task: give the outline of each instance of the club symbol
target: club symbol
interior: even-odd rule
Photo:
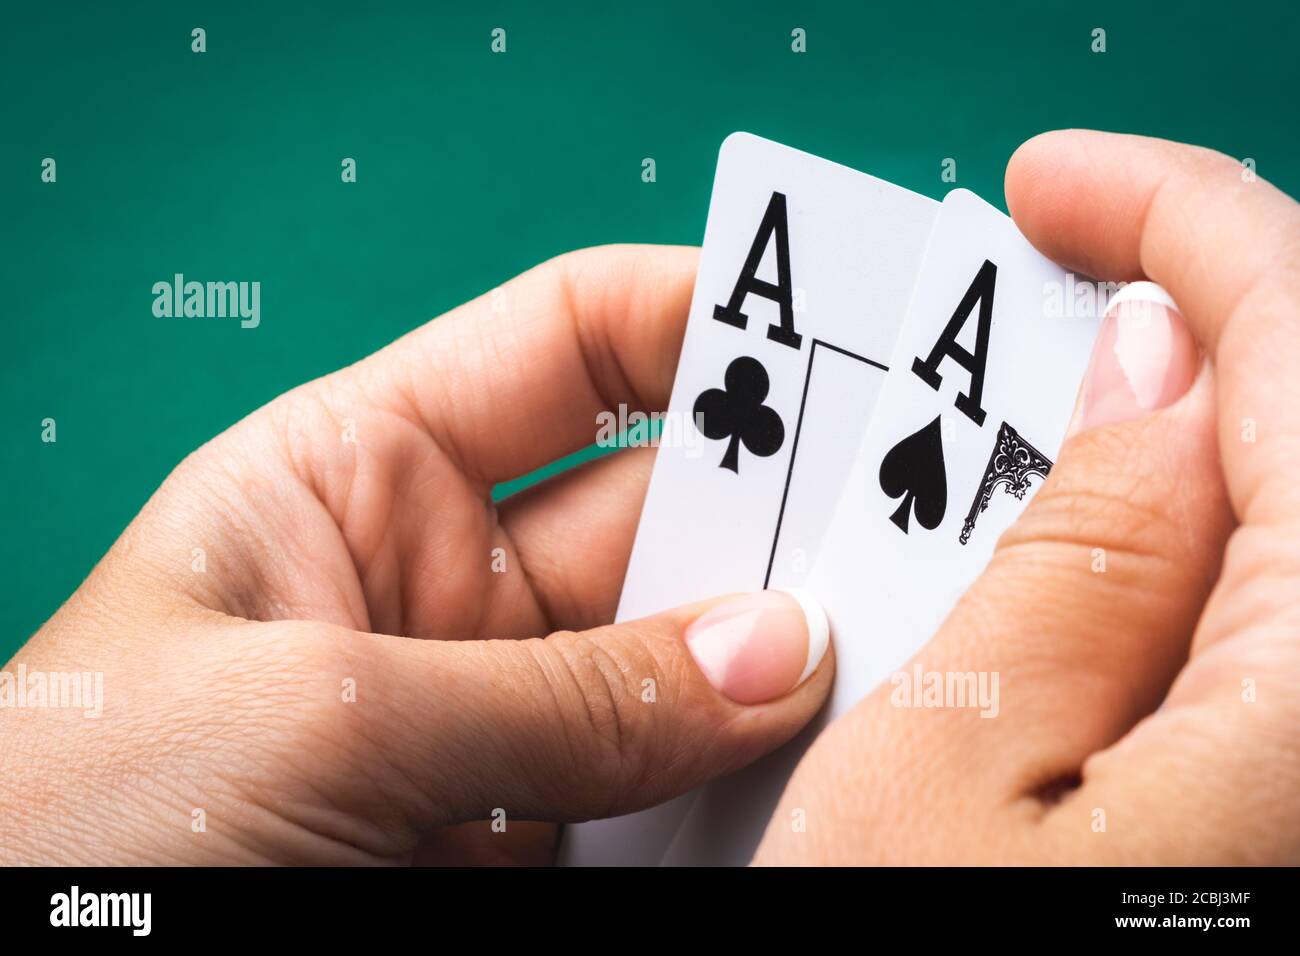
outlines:
[[[731,362],[724,374],[724,389],[710,388],[701,393],[694,404],[694,417],[703,434],[711,440],[730,439],[719,467],[738,473],[739,447],[741,443],[753,454],[760,457],[772,456],[781,448],[784,440],[784,427],[780,417],[773,409],[763,404],[769,390],[769,378],[763,366],[754,358],[741,356]]]

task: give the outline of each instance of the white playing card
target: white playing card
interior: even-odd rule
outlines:
[[[616,617],[625,621],[715,595],[762,589],[770,580],[793,584],[810,566],[871,414],[939,204],[862,173],[748,134],[728,136],[720,152],[695,290],[665,426],[667,433],[694,440],[661,442]],[[691,801],[688,796],[629,818],[570,827],[560,859],[572,863],[656,863]]]
[[[751,357],[762,366],[770,387],[761,402],[781,418],[783,438],[775,452],[759,455],[733,436],[693,442],[691,447],[660,447],[619,604],[618,619],[633,619],[693,600],[763,587],[771,555],[811,360],[815,376],[825,373],[856,393],[824,411],[835,416],[841,443],[853,448],[865,430],[887,359],[893,348],[938,203],[864,174],[746,133],[730,135],[721,148],[694,296],[668,414],[669,421],[692,421],[702,394],[725,387],[727,370],[738,357]],[[762,225],[778,202],[788,226],[791,320],[798,343],[790,346],[778,303],[752,291],[736,302],[744,329],[714,317],[731,304],[747,260],[757,245],[762,253],[755,279],[774,284],[779,281],[780,231],[764,234]],[[846,474],[813,467],[822,495],[833,501]]]
[[[1021,512],[1057,456],[1105,302],[1079,311],[1066,294],[1075,284],[1063,270],[1036,252],[1009,218],[968,191],[954,189],[943,203],[875,412],[805,586],[821,599],[829,615],[836,652],[836,679],[830,702],[817,724],[786,748],[724,781],[710,785],[692,807],[662,862],[670,864],[744,864],[752,855],[797,759],[825,722],[840,715],[886,680],[924,645],[989,560],[999,536]],[[942,449],[944,500],[939,508],[931,458],[936,446]],[[988,316],[984,373],[978,376],[982,314]]]
[[[1059,452],[1105,304],[1094,300],[1077,309],[1067,295],[1075,279],[1032,248],[1009,218],[967,190],[954,190],[945,200],[894,357],[895,365],[837,510],[836,528],[824,543],[812,576],[831,618],[837,645],[837,681],[829,709],[832,716],[844,712],[920,649],[989,561],[999,537],[1022,512]],[[912,499],[906,534],[894,519],[910,491],[899,494],[897,484],[911,481],[905,465],[887,468],[885,459],[905,439],[929,428],[937,418],[945,466],[946,506],[936,528],[918,522],[920,501]],[[973,375],[943,349],[945,330],[982,275],[981,296],[955,336],[956,347],[976,353],[983,297],[992,293],[985,370],[978,396],[973,393]]]

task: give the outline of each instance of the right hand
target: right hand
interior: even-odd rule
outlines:
[[[999,673],[1001,705],[997,719],[982,719],[972,709],[893,708],[886,684],[821,735],[792,778],[757,856],[764,863],[1295,864],[1300,861],[1300,381],[1300,206],[1222,154],[1155,139],[1070,130],[1038,137],[1021,147],[1007,170],[1007,200],[1020,229],[1049,257],[1101,280],[1148,278],[1165,286],[1186,317],[1162,312],[1145,326],[1123,314],[1107,316],[1081,396],[1076,433],[1066,442],[1046,484],[1001,541],[991,564],[917,659],[929,671]],[[800,809],[807,830],[793,833],[788,821]]]

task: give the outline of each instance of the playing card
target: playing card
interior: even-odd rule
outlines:
[[[1063,438],[1105,302],[1070,296],[1075,280],[1032,248],[1009,218],[968,191],[953,190],[943,203],[874,415],[805,585],[826,606],[836,650],[836,679],[830,703],[817,722],[789,746],[728,779],[709,786],[691,808],[662,861],[669,864],[744,864],[752,855],[797,759],[825,722],[840,715],[881,684],[921,648],[990,559],[997,539],[1018,515],[1049,472]]]
[[[889,183],[749,134],[736,133],[721,148],[693,300],[664,430],[693,441],[661,441],[616,617],[625,621],[716,595],[797,582],[810,566],[871,413],[939,204]],[[656,863],[689,800],[683,798],[632,819],[571,827],[563,853],[564,862]]]
[[[742,132],[726,139],[720,152],[696,286],[667,418],[679,435],[693,428],[704,440],[660,447],[624,585],[617,618],[634,619],[680,604],[734,591],[762,588],[767,577],[792,459],[811,466],[808,481],[817,480],[827,519],[846,473],[822,469],[806,435],[834,434],[846,465],[865,430],[939,204],[862,173]],[[840,395],[839,402],[817,402],[818,422],[806,418],[805,394]]]
[[[1034,250],[1009,218],[967,190],[955,190],[945,199],[876,413],[838,507],[834,532],[828,535],[810,577],[830,616],[837,649],[837,679],[829,710],[832,716],[847,710],[922,647],[990,559],[996,543],[1044,481],[1057,457],[1105,305],[1104,296],[1076,297],[1070,291],[1083,284]]]

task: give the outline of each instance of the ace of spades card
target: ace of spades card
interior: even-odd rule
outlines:
[[[616,620],[629,620],[716,595],[799,583],[813,559],[870,418],[939,204],[885,181],[749,134],[729,135],[720,150],[699,268],[674,386],[622,593]],[[636,815],[569,828],[560,858],[567,863],[656,863],[691,800],[690,795]]]
[[[837,681],[829,709],[831,717],[844,712],[920,650],[990,559],[997,541],[1047,478],[1062,443],[1106,302],[1087,312],[1060,308],[1061,292],[1071,284],[1066,272],[1034,250],[1007,216],[964,189],[946,196],[873,420],[837,509],[837,525],[827,536],[808,581],[826,606],[837,648]]]
[[[873,417],[805,584],[827,610],[836,653],[836,678],[829,705],[793,742],[741,771],[705,787],[687,810],[660,862],[669,865],[744,865],[752,856],[800,756],[822,728],[884,682],[920,650],[990,558],[997,540],[1046,478],[1063,438],[1104,305],[1088,315],[1056,315],[1067,273],[1032,249],[1010,219],[969,191],[952,190],[943,203]]]

